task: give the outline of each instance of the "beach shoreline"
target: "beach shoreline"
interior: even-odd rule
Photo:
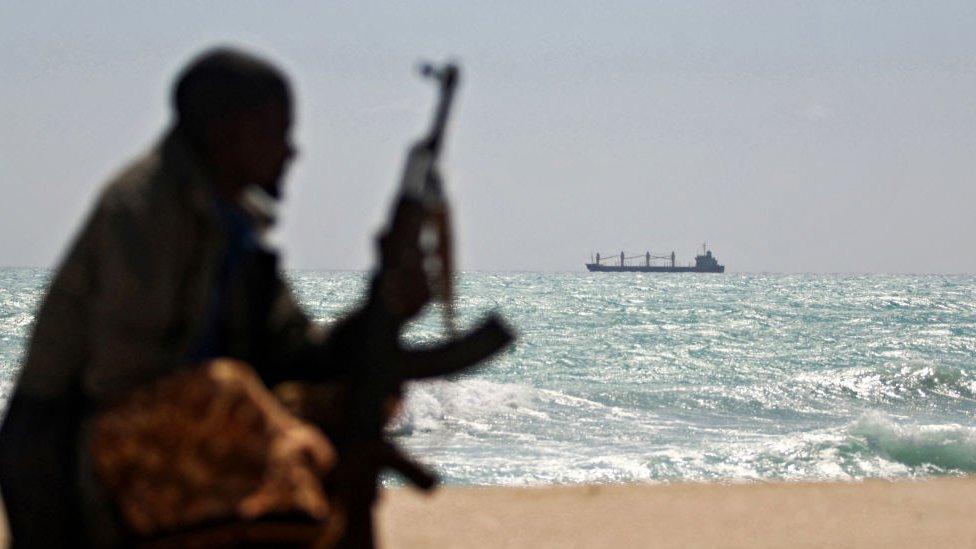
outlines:
[[[537,487],[445,487],[428,496],[408,488],[385,489],[378,510],[380,547],[391,549],[431,547],[445,548],[538,547],[976,547],[976,476],[959,478],[932,478],[919,480],[840,482],[679,483],[638,485],[593,485]]]

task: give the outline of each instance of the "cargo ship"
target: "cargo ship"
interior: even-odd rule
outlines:
[[[661,256],[653,255],[648,251],[643,255],[626,256],[622,250],[618,256],[602,257],[600,253],[595,253],[595,261],[584,264],[589,272],[652,272],[675,273],[724,273],[725,266],[719,264],[716,258],[708,248],[703,244],[702,254],[695,257],[695,264],[682,266],[676,264],[676,256],[673,250],[670,255]]]

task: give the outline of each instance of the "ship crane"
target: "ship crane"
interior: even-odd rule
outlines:
[[[595,260],[595,264],[601,264],[602,261],[617,259],[619,266],[625,266],[627,261],[638,259],[643,259],[646,266],[650,266],[652,260],[661,260],[670,261],[672,268],[675,263],[675,252],[668,255],[653,255],[649,250],[645,254],[626,256],[622,250],[619,254],[605,255],[600,253],[596,253]]]

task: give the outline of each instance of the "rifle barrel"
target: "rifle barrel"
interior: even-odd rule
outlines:
[[[437,80],[441,93],[439,101],[427,140],[429,147],[436,157],[440,150],[444,132],[453,100],[455,90],[460,74],[458,67],[450,63],[437,70],[431,65],[423,65],[422,74]]]

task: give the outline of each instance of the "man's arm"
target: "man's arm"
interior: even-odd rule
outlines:
[[[381,342],[383,347],[395,343],[400,325],[377,299],[374,292],[370,291],[365,302],[355,307],[341,319],[328,326],[310,321],[301,308],[287,284],[276,275],[270,289],[272,294],[264,333],[256,336],[264,339],[264,349],[256,357],[254,366],[265,383],[270,386],[287,381],[302,381],[321,382],[345,378],[354,374],[367,346]]]
[[[187,212],[171,208],[165,200],[149,195],[147,188],[110,188],[101,201],[101,220],[93,237],[89,260],[95,267],[88,302],[89,312],[86,324],[66,328],[82,332],[89,347],[85,366],[79,378],[84,395],[96,403],[111,399],[173,370],[182,362],[182,345],[186,328],[176,320],[188,315],[181,309],[192,305],[193,301],[182,299],[185,291],[187,247],[202,245],[203,239],[196,232],[174,233],[176,227],[189,224]],[[207,259],[197,257],[199,264],[207,264]]]

